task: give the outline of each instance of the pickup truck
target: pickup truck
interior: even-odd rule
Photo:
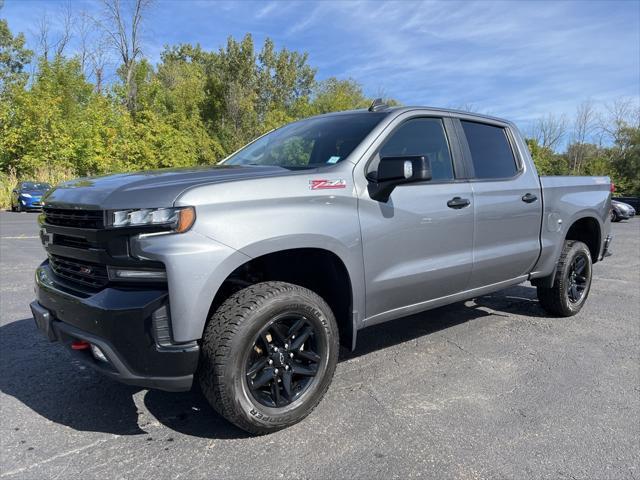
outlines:
[[[592,283],[592,265],[609,254],[611,207],[610,179],[606,177],[539,177],[522,137],[513,123],[496,118],[449,110],[418,107],[390,108],[377,102],[368,109],[322,115],[295,122],[261,136],[216,166],[126,173],[64,182],[47,193],[40,218],[41,238],[48,257],[35,271],[36,300],[30,305],[38,328],[51,340],[66,345],[69,352],[111,378],[143,387],[185,392],[197,383],[215,410],[238,427],[256,435],[291,426],[309,414],[327,391],[336,367],[340,346],[354,349],[360,329],[485,294],[527,281],[536,286],[540,305],[550,315],[564,317],[578,313],[586,301]]]

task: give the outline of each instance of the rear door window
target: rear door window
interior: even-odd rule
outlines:
[[[504,179],[514,177],[518,170],[515,158],[504,127],[495,126],[476,122],[462,120],[461,122],[468,144],[474,169],[474,176],[478,179]]]

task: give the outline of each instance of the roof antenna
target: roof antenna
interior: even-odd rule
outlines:
[[[368,109],[369,112],[373,112],[388,108],[388,105],[385,104],[382,98],[376,98],[371,104],[369,108]]]

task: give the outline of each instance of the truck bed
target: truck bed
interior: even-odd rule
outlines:
[[[589,216],[593,216],[598,219],[601,243],[603,242],[610,229],[611,189],[611,182],[609,177],[573,176],[540,176],[540,182],[543,193],[543,210],[540,239],[541,243],[541,256],[532,273],[533,278],[547,275],[552,272],[559,257],[563,242],[568,228],[581,218]],[[597,255],[592,255],[594,263],[598,261]]]

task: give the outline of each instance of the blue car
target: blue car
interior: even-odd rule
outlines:
[[[26,181],[20,182],[12,192],[11,201],[11,210],[21,212],[21,211],[38,210],[42,208],[41,197],[52,187],[48,183]]]

